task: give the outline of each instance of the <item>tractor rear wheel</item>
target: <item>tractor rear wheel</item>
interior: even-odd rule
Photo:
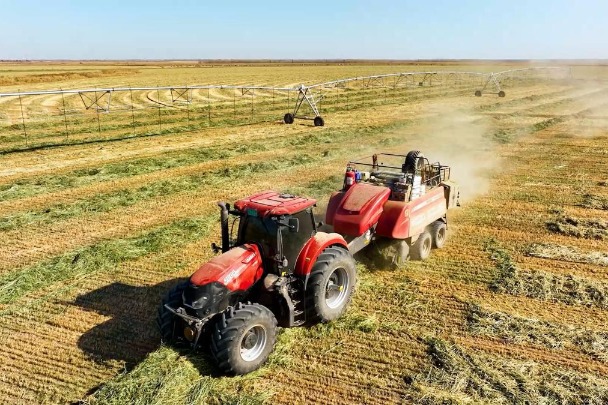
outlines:
[[[172,308],[176,309],[181,306],[183,301],[182,297],[183,291],[189,286],[187,281],[177,285],[167,293],[167,294],[163,299],[157,313],[157,324],[159,328],[161,336],[161,340],[165,343],[177,344],[182,343],[186,343],[181,325],[181,321],[171,312],[164,306],[167,305]]]
[[[277,321],[272,311],[260,304],[246,304],[240,303],[235,307],[229,307],[216,322],[211,338],[211,352],[219,367],[223,372],[233,375],[245,374],[255,370],[265,363],[274,347],[276,341]]]
[[[345,311],[350,301],[356,282],[356,269],[354,260],[347,249],[340,247],[327,247],[319,256],[311,271],[305,294],[306,319],[309,323],[322,322],[328,322],[339,318]]]
[[[445,244],[447,232],[446,224],[443,221],[439,220],[433,223],[431,227],[431,232],[433,244],[433,248],[442,248]]]
[[[418,238],[412,247],[410,254],[412,259],[417,260],[426,260],[429,256],[431,251],[432,245],[432,239],[431,235],[428,230],[425,230]]]

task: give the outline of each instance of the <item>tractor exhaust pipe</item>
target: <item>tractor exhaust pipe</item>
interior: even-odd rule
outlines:
[[[229,206],[224,202],[218,202],[218,206],[220,207],[221,223],[222,253],[226,252],[230,249],[229,244]]]

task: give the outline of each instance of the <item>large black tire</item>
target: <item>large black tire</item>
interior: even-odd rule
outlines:
[[[306,319],[308,323],[327,322],[337,319],[344,313],[351,299],[356,282],[356,266],[353,257],[344,247],[328,247],[320,254],[311,271],[305,293],[305,301]]]
[[[277,329],[277,321],[273,313],[267,308],[259,304],[246,304],[240,303],[235,307],[230,307],[219,317],[214,326],[211,338],[211,353],[216,361],[219,368],[224,372],[231,375],[239,375],[248,373],[257,369],[266,362],[275,345]]]
[[[475,96],[477,97],[481,97],[482,96],[482,92],[480,90],[476,90],[475,92]]]
[[[421,157],[422,156],[420,151],[418,151],[414,150],[407,153],[403,167],[405,173],[411,172],[410,173],[416,172],[415,171],[418,165],[419,157]]]
[[[157,311],[157,323],[161,336],[162,342],[170,344],[178,344],[186,342],[183,334],[183,330],[180,326],[176,327],[176,321],[180,322],[180,320],[171,312],[165,308],[165,304],[166,304],[175,309],[182,306],[183,300],[182,296],[183,292],[187,287],[189,282],[187,281],[177,285],[171,289],[163,299]]]
[[[429,256],[431,251],[432,245],[432,238],[430,232],[426,229],[418,238],[412,246],[410,253],[411,258],[414,260],[426,260]]]
[[[284,120],[285,124],[293,124],[294,120],[294,115],[290,113],[286,113],[284,116]]]
[[[446,239],[447,235],[447,228],[445,223],[440,220],[436,220],[431,226],[431,233],[433,245],[434,248],[442,248],[445,244]]]
[[[502,98],[506,96],[504,95],[506,95],[504,91],[502,91],[502,90],[498,92],[498,96]]]
[[[314,118],[313,122],[315,126],[324,126],[324,119],[320,116],[318,116]]]

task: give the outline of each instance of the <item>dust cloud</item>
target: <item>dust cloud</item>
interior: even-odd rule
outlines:
[[[495,128],[489,116],[477,114],[460,106],[457,108],[446,102],[429,103],[429,111],[433,116],[424,120],[417,129],[420,138],[416,143],[415,149],[420,150],[431,163],[438,161],[451,167],[451,179],[457,182],[460,187],[460,201],[465,202],[481,194],[488,193],[491,173],[500,166],[501,161],[496,152],[496,145],[492,140],[492,134]]]

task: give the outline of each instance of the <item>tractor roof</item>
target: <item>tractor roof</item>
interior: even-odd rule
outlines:
[[[254,209],[260,216],[277,215],[285,215],[294,214],[314,205],[317,200],[299,197],[293,195],[280,193],[273,191],[264,191],[235,202],[235,206],[238,210],[243,211],[247,209]]]

